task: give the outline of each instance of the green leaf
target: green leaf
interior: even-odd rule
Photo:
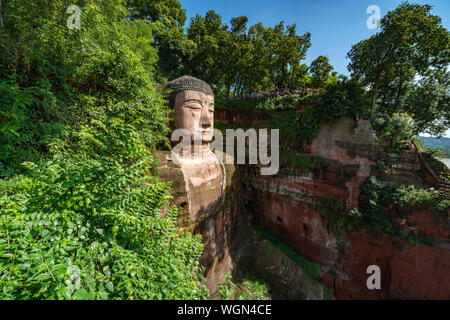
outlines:
[[[92,300],[94,299],[89,292],[88,292],[84,290],[78,290],[72,295],[72,299],[75,300]]]

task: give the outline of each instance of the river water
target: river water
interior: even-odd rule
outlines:
[[[450,167],[450,158],[446,158],[442,159],[439,159],[446,164],[449,169]]]

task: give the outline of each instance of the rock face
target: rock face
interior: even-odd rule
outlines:
[[[248,235],[251,240],[248,247],[248,252],[243,258],[243,265],[245,269],[252,270],[252,273],[265,280],[269,285],[271,289],[273,299],[308,300],[326,300],[334,298],[329,291],[320,283],[309,278],[304,271],[300,268],[289,258],[269,241],[253,230],[250,230]]]
[[[350,232],[344,240],[329,231],[325,218],[320,209],[323,203],[339,204],[346,209],[358,208],[358,198],[361,184],[371,175],[377,175],[380,179],[420,185],[427,180],[427,173],[422,170],[417,154],[414,149],[395,154],[387,154],[375,146],[373,133],[366,121],[357,123],[351,119],[344,118],[331,125],[322,126],[318,136],[313,140],[310,156],[330,160],[326,167],[319,167],[307,173],[298,173],[295,167],[276,176],[260,176],[257,169],[250,166],[243,167],[244,203],[254,222],[260,225],[283,240],[300,254],[320,264],[323,271],[322,282],[333,292],[337,299],[448,299],[450,295],[450,264],[449,227],[444,218],[424,208],[408,213],[406,224],[423,234],[435,237],[439,241],[433,245],[420,244],[413,246],[404,241],[392,239],[378,234],[356,231]],[[369,265],[378,265],[381,270],[381,290],[369,290],[365,282],[370,275],[365,272]],[[398,164],[394,169],[382,169],[377,168],[380,162]]]
[[[450,295],[450,280],[449,276],[450,262],[450,253],[449,248],[436,246],[400,244],[394,243],[391,239],[372,234],[359,231],[350,233],[348,241],[351,247],[345,252],[339,255],[337,269],[345,275],[348,279],[342,278],[332,279],[328,284],[338,299],[448,299]],[[365,285],[368,275],[365,268],[370,265],[378,265],[381,270],[381,290],[368,290]]]
[[[395,154],[387,153],[376,146],[373,132],[368,122],[344,118],[332,124],[322,126],[318,135],[311,144],[311,154],[297,155],[313,162],[315,167],[307,169],[288,165],[280,168],[280,173],[274,176],[260,176],[260,168],[254,165],[233,166],[225,165],[226,179],[223,202],[193,220],[189,212],[190,197],[181,168],[169,160],[169,152],[158,152],[160,177],[164,180],[172,182],[173,203],[179,208],[178,225],[185,230],[203,235],[204,251],[200,261],[205,270],[206,284],[210,290],[211,298],[219,298],[218,286],[225,281],[225,275],[235,270],[240,262],[252,269],[270,285],[282,298],[301,299],[307,298],[320,299],[328,297],[323,288],[313,281],[304,280],[303,272],[266,241],[254,235],[247,221],[259,225],[282,240],[301,255],[319,264],[322,271],[322,282],[337,299],[450,299],[450,227],[447,219],[426,208],[416,208],[404,215],[406,225],[422,234],[434,237],[437,242],[432,245],[419,244],[414,246],[404,241],[360,230],[349,232],[345,237],[333,231],[328,222],[326,208],[345,210],[357,208],[361,184],[372,174],[382,180],[413,184],[419,186],[429,186],[433,178],[423,165],[420,156],[414,148]],[[369,290],[366,284],[369,275],[366,271],[369,265],[378,265],[381,271],[381,289]],[[252,122],[251,116],[218,112],[217,117],[238,127],[242,125],[236,119],[248,124]],[[268,255],[268,251],[276,253]]]

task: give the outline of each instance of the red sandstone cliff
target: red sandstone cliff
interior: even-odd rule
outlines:
[[[317,137],[312,141],[310,154],[295,154],[296,157],[310,158],[315,164],[314,168],[307,170],[284,163],[277,176],[260,176],[257,166],[227,166],[227,186],[225,203],[219,209],[209,213],[205,219],[195,223],[190,220],[186,208],[187,198],[182,175],[177,168],[165,159],[164,153],[160,154],[160,174],[163,179],[172,182],[173,203],[179,207],[178,224],[187,230],[202,235],[205,249],[200,262],[205,269],[206,283],[209,288],[213,298],[218,298],[218,285],[224,282],[226,273],[236,271],[244,251],[253,253],[251,267],[263,270],[278,293],[290,298],[308,297],[318,299],[325,297],[323,290],[312,282],[302,280],[302,272],[291,262],[287,272],[275,261],[290,261],[279,252],[275,258],[265,255],[265,247],[253,237],[246,219],[260,225],[281,239],[301,255],[319,264],[323,273],[321,281],[338,299],[450,299],[450,227],[447,217],[441,216],[426,208],[417,208],[401,213],[403,225],[424,235],[432,236],[438,241],[432,245],[419,244],[414,246],[405,241],[370,232],[355,229],[344,236],[332,230],[321,208],[324,204],[347,210],[357,207],[361,184],[372,174],[382,180],[428,187],[435,179],[424,166],[423,160],[414,148],[395,154],[386,153],[376,146],[374,135],[368,122],[344,118],[332,124],[322,126]],[[236,114],[218,111],[219,120],[244,127],[256,120],[267,120],[265,114]],[[366,286],[367,275],[366,268],[370,265],[378,265],[381,270],[381,290],[369,290]],[[378,169],[379,162],[396,165],[386,169]],[[284,278],[279,282],[273,277],[284,272]],[[264,257],[254,257],[255,253],[261,253]],[[272,264],[281,269],[274,271]]]
[[[327,227],[326,219],[316,206],[325,200],[344,203],[347,209],[357,208],[360,185],[371,175],[375,175],[384,180],[420,185],[427,182],[427,173],[421,165],[415,149],[406,150],[398,154],[388,154],[376,147],[373,133],[368,122],[362,121],[357,124],[351,119],[344,118],[333,124],[323,126],[312,144],[310,157],[318,157],[331,160],[325,168],[320,168],[312,172],[298,174],[294,167],[276,176],[259,176],[257,168],[243,167],[243,182],[246,187],[245,202],[254,222],[260,225],[283,240],[300,254],[320,264],[324,273],[321,281],[335,294],[337,299],[450,299],[450,227],[447,219],[426,208],[411,209],[403,223],[409,227],[418,230],[421,234],[435,237],[438,241],[433,245],[418,244],[413,246],[403,240],[395,240],[383,235],[361,231],[352,231],[343,239],[333,234]],[[367,290],[366,281],[369,276],[366,272],[366,268],[371,265],[378,265],[381,270],[381,290]],[[379,160],[394,162],[398,165],[394,169],[380,170],[375,167]]]

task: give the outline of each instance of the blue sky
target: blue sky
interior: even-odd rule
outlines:
[[[402,0],[288,0],[279,1],[269,0],[179,0],[186,11],[189,20],[197,14],[204,15],[208,10],[212,9],[222,16],[222,21],[228,23],[232,17],[246,15],[249,19],[248,26],[261,22],[266,26],[273,26],[283,20],[286,25],[295,23],[297,27],[297,33],[311,32],[311,47],[308,51],[305,63],[309,63],[319,55],[324,55],[328,57],[330,62],[339,73],[348,74],[347,68],[348,62],[346,55],[352,45],[376,33],[376,29],[371,30],[367,28],[366,22],[371,14],[365,12],[370,5],[377,5],[380,9],[382,16],[402,3]],[[416,0],[409,3],[429,4],[433,6],[432,13],[441,17],[443,26],[449,29],[450,23],[450,0]],[[448,130],[446,136],[450,137],[450,130]]]

